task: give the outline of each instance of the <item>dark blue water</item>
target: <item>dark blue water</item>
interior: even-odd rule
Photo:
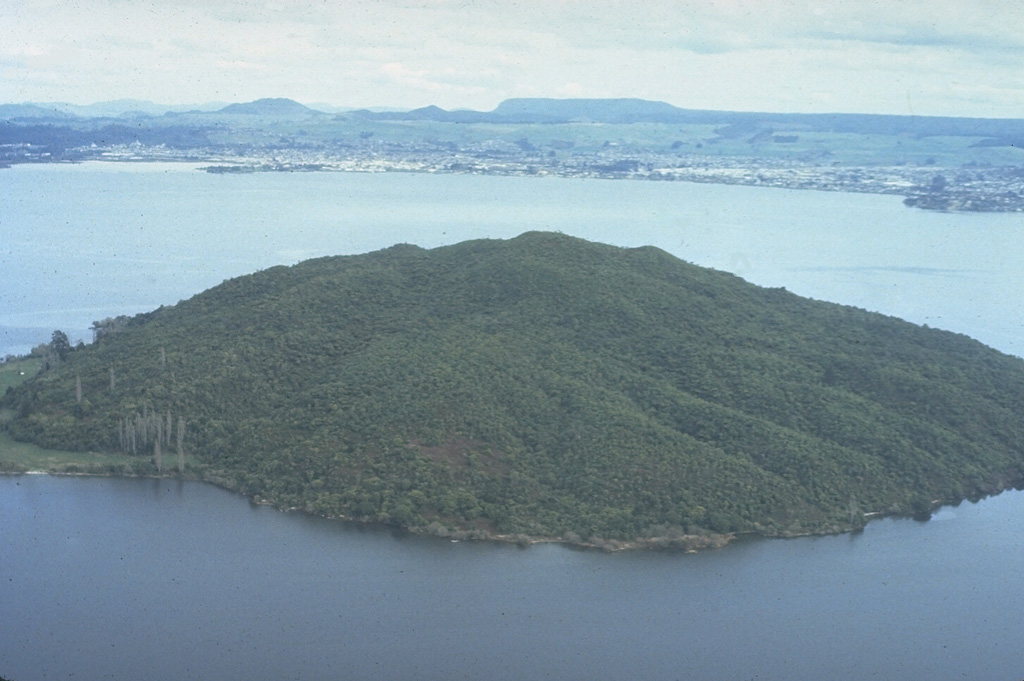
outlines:
[[[413,537],[257,507],[234,495],[200,483],[23,476],[0,478],[0,674],[18,681],[45,679],[179,680],[386,679],[665,679],[854,680],[1019,679],[1024,671],[1021,649],[1024,615],[1024,494],[1013,493],[940,511],[932,521],[880,520],[854,536],[740,542],[721,551],[692,555],[661,553],[604,554],[542,544],[529,549]]]

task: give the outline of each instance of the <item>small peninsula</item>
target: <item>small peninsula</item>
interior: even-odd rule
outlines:
[[[653,247],[619,248],[552,233],[530,232],[509,240],[477,240],[429,250],[405,244],[363,255],[321,258],[232,279],[182,302],[137,316],[96,321],[94,343],[74,348],[58,342],[40,373],[0,396],[3,428],[16,440],[55,449],[125,455],[131,474],[182,474],[225,486],[258,501],[330,517],[379,522],[440,536],[560,541],[605,547],[676,546],[689,549],[720,545],[738,533],[784,536],[854,530],[878,514],[927,514],[934,505],[998,492],[1024,480],[1024,362],[960,335],[748,283],[733,275],[695,266]]]

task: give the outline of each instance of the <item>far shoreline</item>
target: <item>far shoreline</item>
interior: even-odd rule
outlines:
[[[926,185],[925,180],[937,174],[952,174],[957,168],[936,166],[909,169],[905,166],[838,166],[834,168],[806,163],[789,166],[759,165],[756,160],[743,157],[730,158],[732,162],[711,168],[703,167],[669,168],[640,172],[622,172],[573,167],[538,170],[534,165],[513,162],[506,166],[475,166],[458,163],[410,167],[404,159],[373,159],[369,162],[329,159],[316,162],[280,162],[254,158],[228,158],[188,159],[131,156],[123,157],[39,160],[10,163],[6,169],[22,166],[115,165],[145,167],[147,172],[176,170],[199,171],[215,175],[244,175],[260,173],[402,173],[443,175],[647,181],[726,185],[778,189],[900,197],[907,208],[946,213],[1024,213],[1024,198],[996,181],[989,188],[963,188],[951,185],[938,192]],[[895,184],[890,175],[912,173]],[[850,174],[859,176],[856,182],[849,180]],[[721,164],[719,157],[707,157]]]

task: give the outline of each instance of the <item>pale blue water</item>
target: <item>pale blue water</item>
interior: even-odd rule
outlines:
[[[475,238],[509,238],[531,229],[554,230],[618,245],[656,245],[690,262],[734,272],[761,286],[783,286],[802,295],[859,306],[970,335],[1004,351],[1024,356],[1024,284],[1019,259],[1024,250],[1024,214],[959,215],[928,212],[905,208],[898,197],[675,183],[413,174],[281,173],[210,175],[181,164],[95,164],[18,166],[0,173],[0,328],[35,330],[0,336],[0,355],[21,350],[60,327],[78,338],[94,320],[177,302],[235,275],[316,256],[365,252],[404,242],[430,247]]]
[[[1024,524],[1024,494],[1014,493],[940,512],[931,522],[880,520],[859,535],[785,541],[748,541],[708,554],[642,553],[610,555],[543,546],[528,548],[441,542],[274,512],[207,486],[169,482],[24,477],[0,479],[0,675],[19,681],[39,679],[534,679],[916,680],[1024,678]],[[480,237],[510,238],[528,229],[550,229],[621,245],[655,244],[692,262],[733,271],[756,283],[876,310],[970,335],[1022,356],[1024,215],[939,215],[903,208],[898,198],[684,184],[426,175],[270,174],[214,176],[167,165],[94,165],[24,166],[0,172],[0,328],[0,354],[26,349],[58,328],[83,333],[92,320],[173,303],[237,274],[318,255],[363,252],[403,241],[432,246]]]

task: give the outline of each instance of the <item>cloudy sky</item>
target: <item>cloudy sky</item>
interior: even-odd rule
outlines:
[[[0,0],[0,102],[59,101],[84,104],[127,97],[169,104],[247,101],[262,97],[289,97],[302,102],[343,106],[440,107],[488,110],[509,97],[636,97],[665,101],[684,108],[810,112],[863,112],[1024,118],[1024,2],[1005,0],[411,0]]]

